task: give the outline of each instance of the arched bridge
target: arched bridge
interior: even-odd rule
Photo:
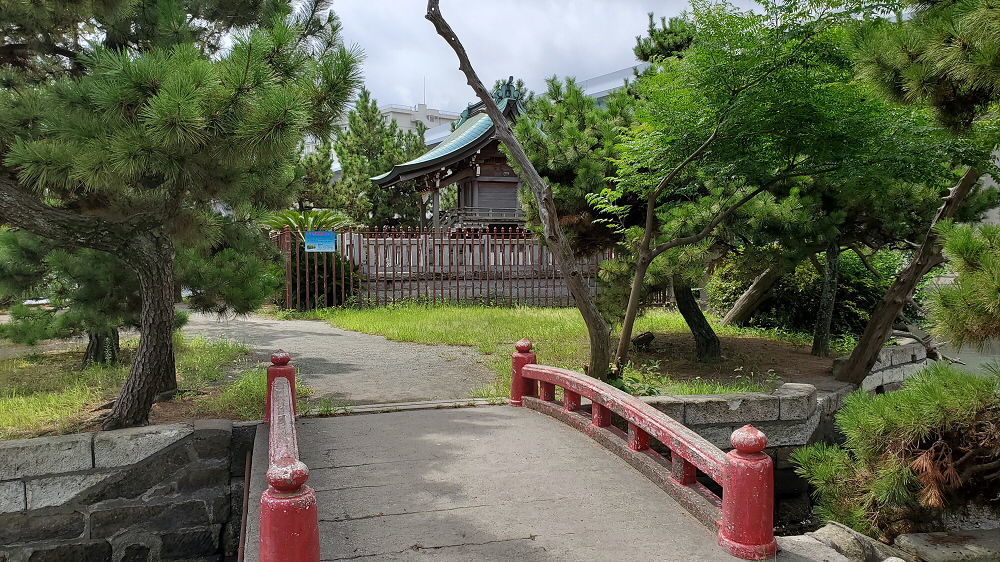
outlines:
[[[310,562],[318,560],[718,560],[759,559],[835,561],[841,558],[778,553],[773,533],[773,469],[763,434],[748,426],[734,433],[735,450],[727,454],[671,418],[609,385],[572,371],[536,365],[530,342],[520,341],[513,356],[511,405],[411,410],[367,415],[294,419],[295,372],[286,353],[274,354],[269,372],[268,423],[259,431],[253,459],[245,560]]]

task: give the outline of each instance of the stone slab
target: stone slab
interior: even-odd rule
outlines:
[[[779,398],[779,419],[784,420],[804,420],[810,418],[817,408],[817,388],[811,384],[789,383],[784,383],[771,394]]]
[[[905,534],[896,538],[895,545],[900,549],[914,555],[927,562],[995,562],[1000,559],[1000,531],[993,529],[987,530],[975,530],[945,533],[925,533]]]
[[[136,463],[150,456],[168,446],[186,437],[192,433],[192,427],[187,424],[171,424],[141,427],[136,427],[98,433],[94,438],[94,463],[97,468],[118,467]]]
[[[779,397],[765,393],[740,393],[734,394],[700,395],[685,396],[684,424],[689,426],[711,424],[737,423],[741,424],[775,420],[779,419],[780,407]]]
[[[94,437],[92,433],[88,433],[7,441],[0,441],[0,480],[10,480],[41,475],[62,473],[93,468],[92,445]]]
[[[16,480],[12,481],[0,482],[0,513],[7,513],[21,511],[26,509],[25,492],[25,487],[22,481]]]
[[[88,488],[100,482],[110,475],[106,471],[97,473],[84,473],[50,476],[29,480],[25,483],[27,508],[32,509],[63,505]]]
[[[645,396],[639,398],[678,422],[683,423],[684,417],[685,402],[683,398],[672,396]]]
[[[862,391],[871,392],[883,385],[884,381],[883,371],[878,371],[880,372],[871,373],[862,380],[861,387]]]
[[[777,421],[754,424],[767,438],[769,447],[801,446],[809,443],[819,425],[822,414],[815,411],[808,420],[798,421]]]

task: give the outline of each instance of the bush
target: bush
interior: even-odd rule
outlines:
[[[818,443],[800,449],[791,456],[797,470],[815,489],[817,514],[825,519],[839,522],[867,534],[890,540],[900,533],[933,529],[929,522],[947,506],[972,501],[995,501],[1000,491],[1000,470],[993,464],[1000,455],[1000,375],[979,376],[943,363],[934,363],[920,374],[906,381],[900,391],[873,396],[859,391],[849,396],[835,421],[846,439],[843,447]]]
[[[879,276],[867,269],[859,257],[852,251],[842,252],[839,259],[840,273],[834,315],[831,329],[833,334],[860,334],[868,322],[870,315],[905,263],[902,253],[890,251],[878,252],[868,260]],[[778,328],[793,331],[812,332],[816,316],[816,305],[822,293],[822,278],[811,261],[803,261],[792,272],[779,279],[772,289],[772,295],[754,314],[748,325],[765,328]],[[746,264],[737,259],[729,261],[716,271],[706,287],[709,307],[724,314],[750,285],[753,279],[760,272],[753,269],[754,264]]]

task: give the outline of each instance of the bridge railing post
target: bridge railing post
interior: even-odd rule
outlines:
[[[774,493],[774,470],[773,461],[764,451],[767,444],[766,436],[751,425],[746,425],[732,433],[731,440],[734,449],[726,455],[722,512],[718,538],[720,546],[734,556],[751,560],[769,559],[775,556],[777,545],[773,529]]]
[[[275,378],[284,378],[288,381],[292,399],[292,407],[293,413],[296,413],[296,368],[290,364],[290,355],[286,352],[282,350],[278,350],[271,355],[271,361],[272,365],[267,368],[267,393],[265,415],[264,422],[271,423],[272,396]]]
[[[522,371],[525,365],[530,364],[535,364],[537,359],[535,354],[532,350],[532,342],[527,339],[522,339],[515,343],[516,352],[512,354],[512,369],[511,392],[510,404],[513,406],[523,406],[522,396],[536,396],[538,386],[536,381],[522,377]]]
[[[278,352],[272,355],[272,366],[268,370],[268,465],[266,476],[268,487],[260,497],[260,526],[259,561],[264,562],[318,562],[320,558],[320,544],[317,500],[314,490],[308,485],[309,469],[299,458],[295,420],[295,368],[289,364],[290,358],[286,352]]]

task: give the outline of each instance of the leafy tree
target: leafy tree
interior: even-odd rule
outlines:
[[[995,166],[990,153],[996,145],[995,124],[988,118],[989,110],[1000,98],[1000,75],[996,53],[1000,50],[1000,35],[997,31],[996,9],[986,0],[964,0],[959,2],[907,2],[909,18],[899,21],[876,21],[862,27],[856,37],[857,68],[861,75],[882,88],[887,97],[900,102],[933,108],[943,124],[978,150],[970,150],[953,163],[964,174],[943,197],[940,209],[928,228],[909,265],[902,271],[879,304],[851,356],[834,370],[837,378],[859,384],[874,365],[879,351],[891,334],[894,322],[913,295],[922,277],[943,261],[942,249],[936,225],[944,220],[973,218],[991,195],[981,190],[980,176]]]
[[[816,205],[849,187],[860,191],[891,181],[922,181],[925,170],[914,165],[927,145],[893,143],[895,131],[918,124],[913,118],[896,111],[850,82],[850,67],[837,17],[790,13],[769,4],[766,13],[743,12],[726,5],[695,5],[691,15],[698,33],[682,58],[666,58],[655,73],[642,77],[634,87],[640,98],[634,125],[623,139],[616,189],[601,194],[596,203],[613,212],[629,213],[632,206],[621,203],[628,193],[640,197],[645,218],[642,226],[626,229],[626,247],[635,258],[635,271],[616,359],[623,364],[629,348],[632,326],[640,308],[647,273],[656,260],[684,263],[690,272],[691,256],[680,259],[669,254],[686,254],[685,247],[711,242],[725,223],[735,220],[742,208],[766,193],[778,201],[793,194],[811,202],[815,233],[830,237],[836,232],[843,213],[833,205]],[[688,319],[704,361],[716,357],[717,339],[698,308],[692,308]],[[711,255],[703,252],[703,265]]]
[[[366,89],[362,89],[353,109],[349,114],[347,128],[338,135],[334,147],[343,169],[343,176],[334,188],[334,208],[342,210],[358,223],[380,226],[418,224],[421,209],[419,196],[413,182],[403,182],[389,188],[380,187],[372,182],[371,178],[389,171],[395,165],[412,159],[426,151],[423,125],[415,132],[401,132],[395,122],[382,115],[375,100]]]
[[[307,133],[321,139],[328,137],[332,123],[358,83],[358,54],[341,45],[336,17],[321,4],[306,2],[295,13],[287,3],[180,3],[162,0],[143,10],[121,12],[121,20],[108,22],[95,18],[79,23],[95,27],[104,44],[87,47],[73,60],[82,67],[77,75],[35,80],[29,87],[7,88],[0,93],[0,151],[6,154],[0,175],[0,219],[66,247],[102,250],[118,256],[137,276],[141,296],[140,345],[120,398],[102,425],[107,428],[145,423],[155,394],[176,389],[172,336],[175,258],[179,239],[195,237],[213,205],[221,200],[234,209],[286,206],[299,144]],[[218,51],[214,32],[235,23],[245,22],[251,29],[237,34],[230,49]]]

